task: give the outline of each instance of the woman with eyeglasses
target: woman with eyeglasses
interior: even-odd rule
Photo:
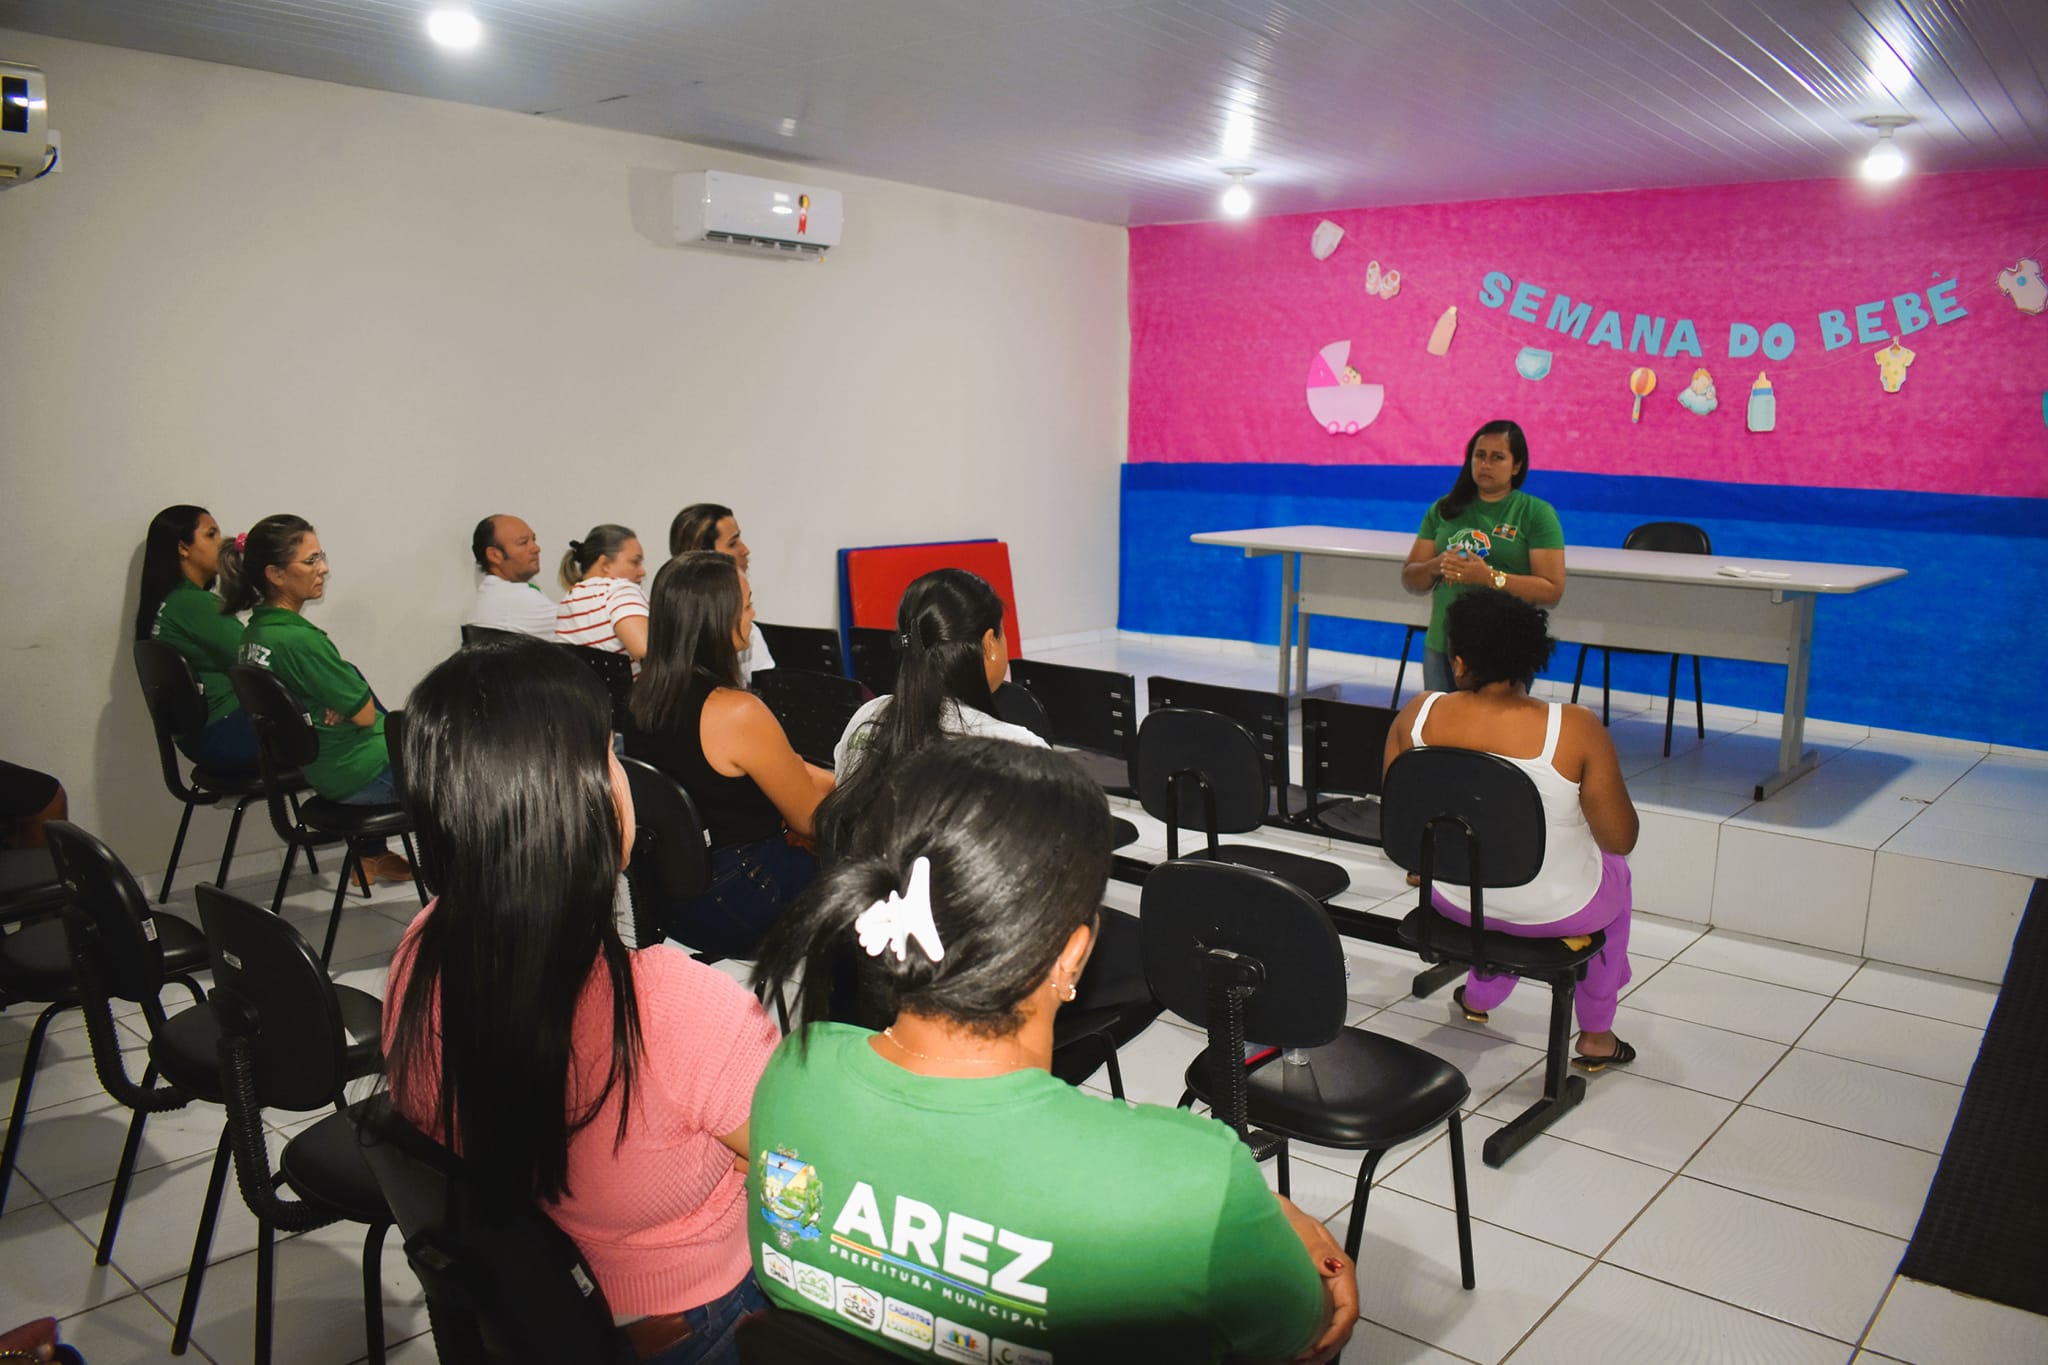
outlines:
[[[252,612],[241,637],[240,662],[268,668],[306,708],[318,737],[318,757],[302,771],[319,796],[345,804],[382,805],[397,801],[384,732],[384,714],[361,671],[344,659],[328,635],[303,616],[305,604],[322,598],[330,568],[312,524],[297,516],[282,514],[265,518],[220,553],[224,613]],[[362,855],[361,865],[371,880],[411,881],[414,872],[402,856],[386,850]]]

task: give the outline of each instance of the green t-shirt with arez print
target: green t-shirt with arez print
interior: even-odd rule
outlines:
[[[1489,503],[1476,499],[1454,517],[1443,517],[1433,502],[1417,534],[1433,542],[1438,552],[1464,548],[1495,570],[1517,576],[1530,573],[1529,551],[1533,549],[1562,549],[1565,543],[1559,520],[1552,505],[1517,489],[1500,501]],[[1478,586],[1438,582],[1433,591],[1432,612],[1425,643],[1430,650],[1446,652],[1444,624],[1446,610],[1455,597]]]
[[[351,720],[371,697],[371,689],[358,670],[342,658],[326,633],[293,610],[264,604],[254,610],[241,640],[240,661],[269,669],[305,707],[318,734],[318,759],[302,771],[319,796],[340,801],[362,789],[388,767],[384,714],[376,714],[370,727],[357,726]],[[331,710],[341,718],[338,724],[326,724],[325,713]]]
[[[235,711],[239,705],[225,670],[237,662],[244,627],[236,617],[223,613],[221,598],[187,579],[180,579],[161,602],[151,629],[152,638],[173,646],[191,664],[206,700],[206,723],[210,726]]]

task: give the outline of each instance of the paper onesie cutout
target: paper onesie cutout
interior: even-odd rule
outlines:
[[[1312,234],[1311,243],[1311,251],[1317,260],[1325,260],[1336,250],[1344,235],[1344,230],[1332,221],[1326,219],[1319,222]]]
[[[1774,392],[1765,372],[1760,372],[1750,391],[1747,413],[1747,429],[1754,433],[1767,433],[1775,430],[1776,408]]]
[[[1709,371],[1700,367],[1694,373],[1687,387],[1678,393],[1677,402],[1695,415],[1704,416],[1714,411],[1718,404],[1716,390]]]
[[[1364,382],[1357,369],[1349,363],[1351,341],[1343,340],[1326,345],[1312,360],[1306,387],[1307,404],[1315,420],[1331,435],[1355,435],[1379,417],[1384,401],[1384,385]]]
[[[1999,273],[1997,280],[1998,288],[2010,297],[2018,310],[2024,313],[2038,315],[2048,308],[2048,282],[2042,281],[2040,263],[2029,258],[2020,260],[2012,267]]]
[[[1886,347],[1874,353],[1874,357],[1880,369],[1880,378],[1885,393],[1898,393],[1907,376],[1907,369],[1916,358],[1916,353],[1894,340]]]
[[[1399,292],[1401,277],[1399,271],[1390,269],[1383,273],[1377,259],[1368,262],[1365,280],[1365,292],[1385,300],[1392,299]]]

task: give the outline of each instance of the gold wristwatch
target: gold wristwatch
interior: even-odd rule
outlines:
[[[1508,575],[1496,569],[1492,571],[1492,581],[1495,589],[1504,590],[1508,580]]]

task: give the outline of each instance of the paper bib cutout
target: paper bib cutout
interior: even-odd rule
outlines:
[[[1307,381],[1306,394],[1309,410],[1319,424],[1331,435],[1354,435],[1377,419],[1385,402],[1383,385],[1365,383],[1357,370],[1349,364],[1351,341],[1343,340],[1326,345],[1312,361]]]

